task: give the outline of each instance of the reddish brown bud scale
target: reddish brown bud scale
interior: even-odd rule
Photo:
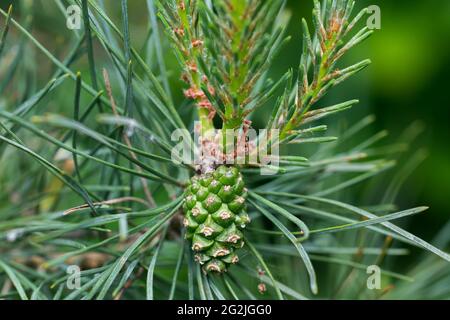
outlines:
[[[173,30],[175,34],[176,34],[181,37],[182,37],[186,34],[185,33],[184,29],[180,27],[181,28],[176,28]]]
[[[184,209],[186,215],[183,223],[186,228],[186,238],[192,241],[192,250],[196,252],[195,261],[202,265],[205,272],[225,272],[228,266],[237,263],[239,259],[235,251],[244,246],[244,237],[242,231],[250,221],[244,204],[246,195],[242,176],[237,168],[232,167],[220,166],[213,172],[194,176],[190,181],[185,198]]]
[[[197,40],[193,40],[191,43],[192,47],[194,47],[194,48],[202,46],[204,42],[202,40],[198,39]]]

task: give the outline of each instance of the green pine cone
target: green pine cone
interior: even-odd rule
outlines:
[[[184,207],[185,216],[184,223],[186,230],[186,239],[192,240],[192,248],[195,252],[195,260],[202,265],[205,271],[222,272],[226,271],[229,265],[237,263],[239,259],[235,251],[244,245],[242,230],[251,221],[246,212],[245,202],[247,194],[242,175],[236,167],[229,167],[222,165],[213,172],[199,175],[192,177],[186,191]]]

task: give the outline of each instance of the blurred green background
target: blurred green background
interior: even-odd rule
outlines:
[[[419,205],[428,205],[432,208],[426,214],[409,220],[409,230],[428,240],[449,219],[450,205],[449,197],[450,185],[449,121],[450,117],[450,1],[434,0],[425,1],[421,0],[399,1],[361,0],[356,2],[359,8],[375,4],[381,8],[381,28],[370,39],[345,55],[344,64],[349,65],[366,58],[372,59],[372,65],[334,90],[327,101],[339,102],[357,97],[360,101],[358,106],[344,114],[348,123],[352,123],[371,113],[375,114],[377,119],[367,136],[384,129],[390,131],[384,142],[395,141],[413,122],[423,125],[423,131],[411,146],[413,150],[425,148],[429,156],[408,179],[402,188],[397,203],[403,208]],[[25,12],[32,12],[32,22],[33,34],[48,47],[50,51],[58,57],[63,57],[69,49],[69,37],[62,12],[53,1],[22,1],[12,1],[15,7],[14,16],[22,23],[26,21]],[[312,0],[289,0],[287,8],[291,15],[288,32],[293,38],[282,51],[271,71],[274,79],[290,68],[296,68],[301,50],[301,16],[311,20]],[[142,48],[146,39],[148,18],[144,0],[131,0],[129,4],[132,40],[136,48]],[[36,68],[36,78],[28,79],[33,86],[40,88],[51,78],[52,64],[29,44],[29,60],[24,62],[30,68]],[[178,79],[177,65],[167,46],[168,69],[173,71],[171,86],[181,102],[181,83]],[[120,26],[120,6],[118,1],[105,0],[108,12],[115,13],[115,22]],[[88,75],[87,62],[82,58],[74,67]],[[101,61],[104,54],[102,50],[96,50],[96,60]],[[64,102],[64,93],[58,97],[48,103]],[[10,2],[2,0],[0,5],[5,10]],[[13,27],[10,33],[18,38],[17,32]],[[104,65],[100,62],[96,66],[100,70]],[[333,118],[329,124],[333,127]]]
[[[384,129],[388,130],[389,134],[383,143],[394,142],[408,126],[415,122],[423,125],[423,131],[413,144],[411,149],[425,148],[428,154],[426,159],[405,182],[396,201],[400,206],[423,205],[431,206],[428,213],[410,220],[409,230],[427,240],[450,218],[450,134],[449,120],[450,115],[450,1],[431,0],[427,1],[417,0],[399,1],[361,0],[356,2],[359,8],[377,4],[381,10],[381,30],[377,30],[373,36],[353,50],[349,52],[345,59],[346,64],[354,63],[364,58],[369,58],[373,61],[369,67],[334,90],[336,94],[333,101],[354,97],[360,100],[360,104],[344,115],[352,121],[362,118],[365,114],[373,113],[377,119],[372,127],[374,133]],[[313,1],[300,1],[290,0],[288,6],[292,14],[289,32],[294,38],[282,53],[283,58],[278,60],[283,71],[288,65],[295,68],[301,43],[300,32],[300,18],[305,15],[310,20]]]

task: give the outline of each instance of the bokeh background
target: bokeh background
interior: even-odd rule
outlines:
[[[348,65],[369,57],[373,61],[371,66],[339,87],[335,88],[328,99],[335,103],[348,99],[356,98],[360,100],[359,105],[345,114],[345,121],[352,123],[369,114],[375,114],[376,120],[369,132],[362,133],[368,136],[385,129],[390,133],[383,143],[395,142],[413,123],[415,128],[422,128],[421,134],[412,140],[411,151],[425,149],[428,155],[426,159],[405,182],[397,199],[400,208],[404,208],[419,205],[427,205],[431,207],[427,214],[407,220],[408,229],[427,240],[450,219],[450,154],[449,150],[450,88],[450,1],[434,0],[385,1],[377,0],[360,0],[356,2],[359,8],[375,4],[381,8],[381,28],[369,39],[345,56],[344,63]],[[14,17],[22,23],[30,23],[35,36],[56,56],[62,57],[69,51],[68,34],[61,8],[50,0],[12,1],[14,8]],[[301,16],[311,20],[312,1],[288,0],[287,9],[291,15],[288,32],[293,38],[282,51],[271,71],[271,76],[276,78],[289,68],[296,68],[301,50]],[[29,90],[42,87],[50,78],[53,72],[51,62],[28,43],[22,50],[26,50],[28,59],[20,62],[30,71],[29,83],[22,84]],[[147,34],[148,18],[144,0],[130,0],[129,4],[132,40],[137,49],[142,47]],[[181,83],[178,78],[177,65],[167,46],[168,70],[173,72],[171,85],[176,96],[181,101]],[[120,6],[118,1],[106,0],[104,2],[116,23],[120,26]],[[54,104],[54,108],[64,110],[64,90],[58,90],[47,103]],[[73,67],[88,75],[87,61],[83,58]],[[101,62],[103,53],[100,49],[95,51],[99,69],[103,67]],[[10,38],[19,43],[20,36],[13,27]],[[0,5],[5,11],[11,1],[0,0]],[[4,90],[0,99],[11,98],[11,92]],[[5,69],[5,65],[0,67],[0,78]],[[335,120],[330,120],[329,125],[333,125]]]
[[[336,94],[359,98],[360,104],[346,115],[356,120],[368,113],[373,113],[377,119],[372,127],[375,132],[385,129],[390,133],[384,141],[394,141],[412,124],[423,125],[423,130],[411,147],[412,149],[425,148],[428,155],[424,161],[405,182],[397,200],[400,205],[430,205],[430,211],[426,214],[411,219],[409,229],[426,239],[430,238],[450,217],[450,129],[450,1],[431,0],[427,1],[416,0],[402,1],[361,0],[356,2],[360,8],[371,5],[378,5],[381,10],[381,28],[370,38],[348,54],[346,61],[351,63],[367,57],[372,60],[372,65],[348,81],[343,88],[335,88]],[[300,1],[290,0],[289,5],[292,15],[289,33],[295,37],[282,54],[287,58],[279,59],[280,66],[296,60],[300,47],[300,20],[302,16],[310,17],[312,6],[310,1]]]

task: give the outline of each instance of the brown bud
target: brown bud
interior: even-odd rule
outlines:
[[[185,33],[184,29],[180,27],[181,28],[174,28],[174,33],[181,37],[182,37],[186,34]]]
[[[266,286],[264,283],[260,283],[259,285],[258,283],[258,291],[261,293],[259,294],[263,294],[267,291]]]
[[[192,47],[198,47],[202,46],[204,42],[202,40],[198,39],[194,40],[191,43]]]
[[[190,79],[189,81],[189,77],[186,73],[182,73],[180,78],[182,78],[180,79],[186,83],[189,83]]]
[[[206,108],[208,109],[212,108],[212,104],[207,100],[203,100],[199,102],[198,105],[198,106],[202,108]]]
[[[214,96],[215,95],[215,91],[214,87],[213,87],[210,85],[208,85],[208,92],[212,95]]]
[[[194,62],[188,62],[187,64],[187,68],[192,72],[198,72],[198,68],[196,63]]]

